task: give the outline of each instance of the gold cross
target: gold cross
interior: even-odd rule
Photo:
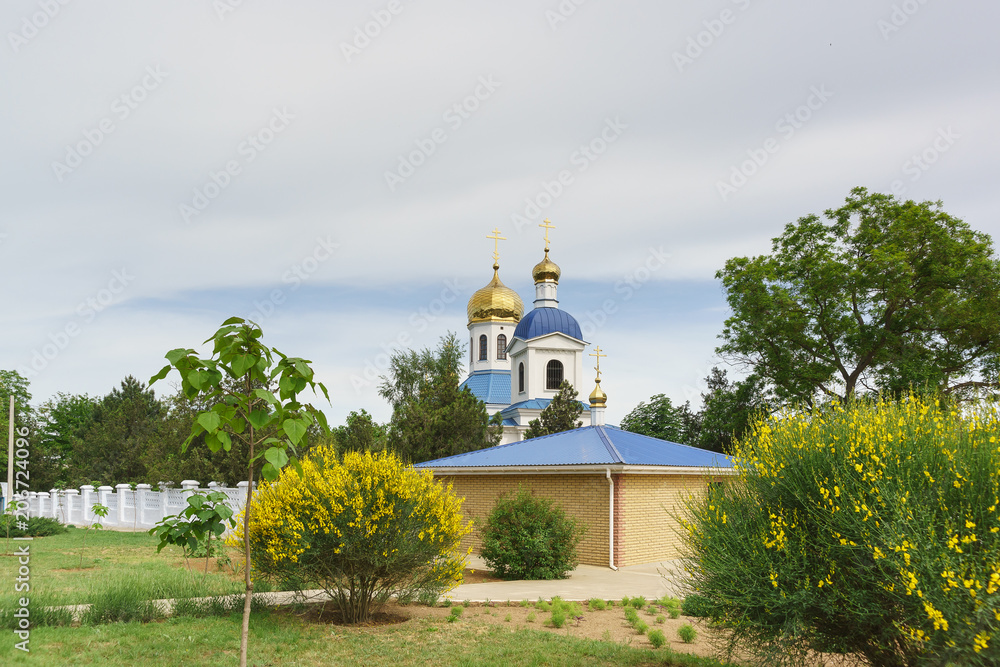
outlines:
[[[504,237],[500,236],[499,229],[495,227],[492,234],[486,237],[495,240],[495,250],[493,254],[494,259],[496,263],[498,263],[499,257],[498,249],[500,240],[508,240]]]
[[[539,227],[545,228],[545,239],[546,251],[548,251],[550,242],[548,234],[550,229],[554,229],[556,227],[551,224],[549,219],[545,219],[542,224],[539,225]]]
[[[599,367],[600,363],[600,358],[608,356],[605,354],[601,354],[602,350],[598,345],[594,350],[589,356],[595,356],[597,361],[597,365],[595,368],[598,374],[600,378],[601,372]]]

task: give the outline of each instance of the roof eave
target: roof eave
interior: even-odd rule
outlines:
[[[728,476],[736,474],[736,469],[704,466],[671,466],[615,464],[580,464],[517,466],[447,466],[418,468],[418,470],[430,470],[436,475],[506,475],[529,474],[603,474],[609,469],[613,472],[621,474],[648,474],[698,476]]]

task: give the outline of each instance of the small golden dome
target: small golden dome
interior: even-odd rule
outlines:
[[[532,275],[535,283],[544,282],[551,282],[558,283],[561,272],[560,268],[553,262],[549,259],[548,252],[546,248],[544,259],[533,268]]]
[[[600,380],[598,379],[594,390],[590,395],[589,400],[591,407],[606,407],[607,396],[600,386]]]
[[[523,315],[524,309],[522,301],[515,291],[505,286],[499,278],[498,265],[494,263],[494,276],[489,284],[475,292],[468,302],[467,312],[470,324],[474,322],[493,321],[507,321],[515,323],[519,321]]]

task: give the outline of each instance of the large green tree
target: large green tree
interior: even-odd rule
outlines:
[[[362,409],[359,413],[353,410],[348,416],[345,424],[332,430],[338,453],[342,454],[348,452],[380,451],[386,449],[388,442],[388,426],[376,422],[366,410]]]
[[[388,375],[383,376],[379,392],[393,406],[393,415],[389,426],[388,445],[405,459],[415,463],[477,450],[498,444],[503,431],[497,420],[490,418],[484,404],[467,389],[459,389],[459,374],[464,358],[464,349],[454,333],[450,332],[440,340],[437,350],[395,352],[391,357]]]
[[[95,405],[87,424],[78,438],[72,441],[71,469],[67,473],[72,487],[98,481],[105,484],[146,482],[146,468],[143,462],[143,455],[156,441],[165,409],[152,390],[132,376],[128,376],[115,388]]]
[[[29,389],[29,381],[17,371],[0,369],[0,431],[2,435],[3,442],[6,443],[8,432],[10,401],[10,397],[14,396],[15,406],[15,423],[24,427],[26,420],[33,416],[33,411],[30,404],[31,396]]]
[[[32,489],[39,491],[47,491],[53,488],[66,488],[69,484],[73,466],[73,453],[80,450],[84,435],[91,423],[98,401],[84,394],[76,395],[61,392],[42,403],[38,410],[38,433],[31,451],[31,473]]]
[[[825,211],[824,219],[812,214],[787,225],[783,234],[773,240],[772,255],[731,258],[716,276],[721,278],[732,313],[720,337],[725,341],[717,350],[773,386],[779,399],[812,402],[819,395],[846,397],[868,390],[896,393],[919,387],[961,396],[978,390],[996,392],[1000,349],[1000,265],[994,256],[991,238],[941,210],[941,203],[904,201],[856,187],[841,208]]]
[[[577,398],[578,393],[568,381],[564,380],[561,384],[559,392],[542,411],[537,419],[531,420],[524,435],[525,439],[537,437],[574,429],[583,425],[579,418],[584,408]]]
[[[701,448],[724,453],[731,453],[734,442],[743,438],[756,418],[768,412],[768,395],[765,385],[759,377],[752,375],[740,381],[730,381],[725,370],[713,367],[706,379],[707,391],[702,394],[703,408],[698,414],[700,421],[700,433],[696,444]]]
[[[689,401],[678,407],[674,406],[669,398],[662,394],[658,394],[651,397],[648,402],[641,402],[621,420],[620,427],[625,430],[673,442],[695,446],[698,444],[701,428],[701,414],[691,410]]]

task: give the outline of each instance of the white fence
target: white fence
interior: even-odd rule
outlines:
[[[198,481],[186,480],[181,483],[181,489],[168,489],[164,491],[153,491],[151,485],[139,483],[134,491],[129,484],[120,484],[115,487],[101,486],[96,489],[90,485],[81,486],[79,490],[53,490],[49,492],[27,492],[28,516],[56,517],[61,523],[85,526],[99,520],[92,510],[94,504],[100,504],[109,508],[108,515],[99,522],[108,527],[147,529],[152,527],[166,516],[176,515],[187,506],[187,498],[195,492],[221,491],[227,495],[227,505],[237,514],[242,511],[245,503],[247,482],[240,482],[236,488],[225,488],[211,481],[206,489],[200,489]]]

